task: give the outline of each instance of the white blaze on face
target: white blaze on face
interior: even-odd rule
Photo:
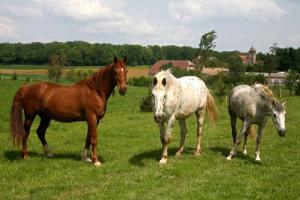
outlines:
[[[284,112],[278,113],[277,118],[279,126],[281,130],[285,130],[285,110]]]
[[[282,112],[280,112],[273,110],[273,114],[272,118],[275,124],[278,131],[284,131],[285,129],[285,117],[286,113],[284,109]]]
[[[163,110],[166,96],[166,88],[165,90],[166,83],[166,79],[163,72],[160,72],[155,76],[153,80],[152,99],[154,108],[153,112],[155,117],[161,118],[163,114]]]

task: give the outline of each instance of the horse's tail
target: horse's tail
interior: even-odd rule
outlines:
[[[11,110],[10,119],[10,123],[11,135],[14,147],[15,146],[20,146],[23,140],[23,138],[25,135],[25,130],[23,125],[22,112],[23,107],[22,104],[22,88],[20,88],[17,92],[14,98]]]
[[[211,122],[214,123],[216,122],[218,116],[217,107],[216,107],[214,99],[209,90],[208,91],[207,97],[206,110],[208,111],[208,115],[210,119]]]
[[[252,138],[256,140],[257,134],[256,136],[256,131],[253,125],[250,125],[250,126],[247,131],[248,136],[249,135],[251,135]]]

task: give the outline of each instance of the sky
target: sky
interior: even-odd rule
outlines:
[[[0,42],[17,42],[28,43],[32,42],[75,41],[86,41],[92,43],[130,44],[151,45],[172,45],[198,47],[202,35],[212,30],[217,31],[216,51],[228,51],[237,50],[245,52],[253,45],[258,52],[268,52],[270,47],[275,43],[280,47],[300,47],[300,0],[0,0]]]

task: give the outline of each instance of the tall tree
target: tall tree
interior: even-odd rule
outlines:
[[[199,45],[199,50],[202,68],[204,66],[212,51],[216,46],[215,41],[217,38],[216,31],[214,30],[211,31],[202,35]]]

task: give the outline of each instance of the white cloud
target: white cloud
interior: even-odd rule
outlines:
[[[79,31],[87,33],[97,34],[105,32],[109,32],[133,34],[147,34],[152,33],[154,29],[152,25],[145,21],[133,20],[121,10],[121,7],[111,9],[108,4],[101,0],[33,0],[36,2],[48,12],[52,13],[59,17],[63,16],[80,23],[82,27]]]
[[[49,12],[53,12],[55,15],[60,16],[66,16],[76,20],[85,20],[98,19],[121,18],[123,17],[119,14],[114,12],[100,0],[33,0],[34,2],[39,3],[42,8],[47,10]]]
[[[19,35],[17,32],[17,29],[14,24],[13,20],[10,20],[12,19],[5,17],[1,17],[0,15],[0,37],[7,38],[20,36]]]
[[[173,0],[168,2],[168,7],[169,13],[177,20],[184,22],[189,22],[193,20],[206,19],[220,19],[222,20],[238,18],[245,18],[256,21],[262,21],[276,17],[279,17],[285,14],[285,10],[284,10],[272,0],[209,0],[211,1],[203,0]]]

